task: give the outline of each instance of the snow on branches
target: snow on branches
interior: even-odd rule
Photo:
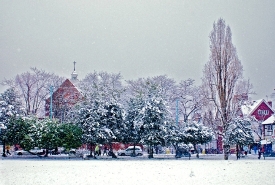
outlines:
[[[243,145],[247,145],[253,143],[254,141],[253,133],[251,127],[251,120],[248,118],[235,118],[227,125],[229,125],[226,130],[225,133],[223,140],[225,144],[229,145],[238,144]]]

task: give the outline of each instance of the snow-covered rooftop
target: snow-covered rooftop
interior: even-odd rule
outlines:
[[[263,99],[258,99],[260,100],[256,100],[251,103],[253,104],[248,104],[241,106],[241,108],[243,115],[247,116],[251,114],[262,102],[265,102],[267,106],[269,106],[271,110],[272,109],[273,111],[272,107],[270,107],[270,105]]]
[[[265,99],[261,99],[257,100],[252,102],[254,103],[250,104],[244,105],[241,107],[243,115],[247,115],[246,116],[252,113],[252,111],[256,109],[256,107],[258,107],[264,100]]]
[[[275,123],[275,115],[274,114],[272,115],[266,120],[261,124],[265,124],[263,125],[267,124],[271,124]]]

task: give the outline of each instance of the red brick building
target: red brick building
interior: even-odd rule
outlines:
[[[78,102],[82,100],[83,98],[81,91],[77,88],[76,84],[78,83],[77,76],[78,76],[75,70],[75,66],[74,65],[74,70],[72,74],[71,75],[71,80],[67,79],[53,92],[52,97],[52,117],[62,122],[65,120],[68,115],[69,110]],[[45,114],[46,116],[50,116],[51,97],[50,97],[46,99],[45,106]]]

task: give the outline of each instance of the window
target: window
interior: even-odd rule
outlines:
[[[266,127],[268,132],[272,132],[272,125],[265,125],[268,127]]]
[[[258,113],[260,115],[268,115],[269,114],[269,110],[260,110],[259,108]]]
[[[265,125],[266,133],[265,131],[266,136],[271,136],[273,131],[272,126],[273,125]]]

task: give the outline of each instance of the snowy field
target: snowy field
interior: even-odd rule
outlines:
[[[160,185],[185,184],[190,185],[194,184],[207,185],[209,184],[218,185],[230,184],[235,185],[275,185],[275,160],[230,160],[226,161],[222,160],[161,160],[157,159],[147,160],[123,160],[119,159],[117,160],[0,160],[0,185],[7,185],[24,184],[31,185],[56,185],[72,185],[89,185],[93,184],[102,185],[144,185],[148,184],[155,185]]]

